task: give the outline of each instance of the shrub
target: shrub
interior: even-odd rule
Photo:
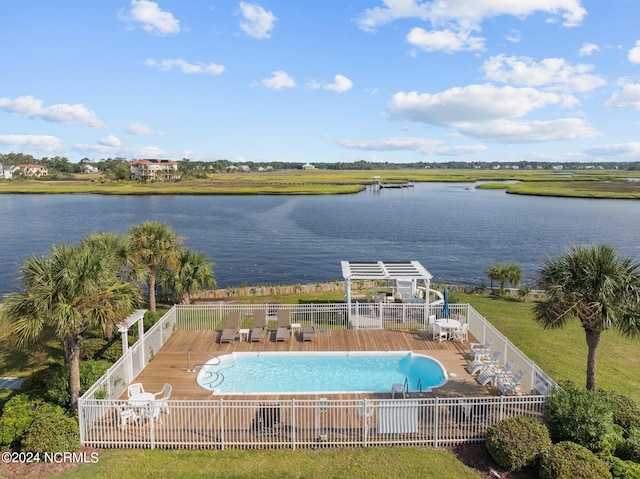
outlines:
[[[107,340],[100,338],[87,338],[82,344],[80,356],[80,360],[90,360],[101,359],[103,353],[107,348],[109,346],[109,342]]]
[[[545,403],[544,418],[552,438],[556,441],[573,441],[593,451],[600,451],[604,446],[604,439],[613,429],[613,416],[610,404],[602,394],[595,392],[589,391],[570,382],[562,384],[562,389],[557,389],[547,398]]]
[[[616,455],[625,460],[629,460],[640,464],[640,437],[636,434],[629,437],[618,447]]]
[[[54,414],[58,412],[62,412],[62,409],[52,404],[46,403],[40,399],[34,399],[25,394],[17,394],[7,401],[4,407],[2,415],[0,418],[0,444],[4,446],[9,445],[16,445],[20,443],[23,437],[35,419],[40,414]]]
[[[611,406],[613,415],[614,422],[622,427],[626,435],[632,428],[640,428],[640,406],[630,397],[611,391],[599,391],[607,400]]]
[[[614,456],[609,456],[605,461],[609,468],[613,479],[640,479],[640,464],[630,461],[626,461]]]
[[[553,445],[540,461],[539,474],[540,479],[604,479],[612,477],[607,465],[592,452],[586,448],[578,444],[567,441],[563,441]]]
[[[61,365],[55,364],[38,371],[30,376],[23,384],[22,388],[30,397],[39,397],[43,398],[47,401],[58,405],[64,408],[68,408],[70,399],[69,382],[69,368]],[[112,364],[107,361],[86,360],[88,361],[80,361],[80,369],[81,395],[97,381]]]
[[[487,449],[496,463],[510,471],[517,471],[536,464],[542,454],[546,453],[552,444],[548,431],[545,426],[538,421],[521,416],[517,416],[500,421],[487,430],[485,444]]]
[[[112,342],[102,353],[101,359],[114,363],[122,356],[122,345],[121,340],[117,340]]]
[[[74,451],[80,447],[79,432],[78,423],[73,419],[67,416],[61,409],[57,414],[38,414],[26,432],[23,440],[21,444],[23,450],[37,453]]]

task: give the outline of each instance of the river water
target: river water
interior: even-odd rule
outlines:
[[[124,234],[134,224],[149,220],[165,221],[180,235],[184,236],[186,247],[205,253],[216,263],[214,270],[220,287],[248,284],[288,284],[320,282],[341,279],[340,260],[375,261],[419,261],[435,276],[433,281],[475,285],[488,282],[484,270],[495,263],[516,262],[523,270],[527,279],[532,281],[545,257],[557,255],[572,244],[611,243],[623,254],[640,260],[640,202],[631,200],[572,199],[509,195],[503,191],[474,189],[470,184],[421,183],[412,188],[369,190],[356,195],[296,196],[113,196],[91,195],[0,195],[0,295],[19,287],[19,267],[29,255],[45,253],[53,243],[75,243],[88,233],[110,231]]]

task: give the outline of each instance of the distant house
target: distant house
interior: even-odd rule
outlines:
[[[164,159],[140,159],[131,161],[131,178],[140,181],[151,181],[155,180],[162,181],[168,181],[180,179],[178,172],[178,164],[176,161]]]
[[[13,178],[13,174],[17,171],[19,171],[19,167],[14,165],[4,165],[0,164],[0,179],[11,179]]]
[[[85,163],[81,165],[81,169],[82,173],[88,174],[93,173],[100,173],[100,171],[97,167]]]
[[[309,163],[305,163],[302,167],[303,170],[313,170],[317,168],[313,165]]]
[[[35,177],[48,176],[48,170],[42,166],[33,164],[24,164],[22,165],[18,165],[18,167],[22,172],[26,176]]]

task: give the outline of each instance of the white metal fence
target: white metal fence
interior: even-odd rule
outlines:
[[[545,395],[557,384],[469,305],[450,305],[450,316],[469,322],[469,331],[480,341],[493,340],[492,349],[501,349],[504,362],[511,358],[515,363],[514,370],[523,369],[522,389],[530,394],[515,397],[423,398],[360,401],[352,400],[233,401],[213,398],[206,401],[170,400],[156,420],[130,422],[122,429],[117,406],[126,406],[126,401],[118,400],[129,385],[176,330],[222,330],[228,313],[234,310],[243,312],[241,327],[250,327],[253,310],[264,308],[270,320],[274,321],[279,308],[290,309],[292,323],[313,324],[320,329],[372,328],[383,329],[428,329],[434,317],[442,316],[441,307],[431,309],[423,304],[355,303],[349,308],[348,304],[268,305],[175,305],[126,352],[78,401],[78,409],[81,441],[85,446],[104,447],[221,448],[276,447],[284,448],[397,444],[435,446],[483,440],[487,427],[505,417],[516,415],[541,417]]]
[[[84,432],[83,444],[95,447],[176,448],[310,448],[345,446],[418,445],[440,446],[484,440],[487,428],[503,418],[518,415],[540,419],[545,396],[508,397],[502,396],[483,398],[427,398],[384,400],[263,400],[237,401],[218,399],[203,401],[170,401],[155,420],[136,422],[128,421],[123,428],[115,405],[126,406],[126,401],[117,401],[111,404],[96,400],[84,401],[83,409],[92,428]]]

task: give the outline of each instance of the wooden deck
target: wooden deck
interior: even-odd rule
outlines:
[[[480,386],[464,369],[468,362],[469,344],[452,341],[439,342],[431,340],[427,331],[413,330],[328,330],[324,332],[318,332],[316,341],[303,342],[299,333],[294,334],[286,342],[275,342],[275,332],[269,332],[261,343],[236,340],[231,343],[219,344],[220,331],[176,331],[141,373],[135,378],[134,382],[141,382],[147,391],[160,391],[164,383],[170,383],[173,388],[171,399],[204,400],[223,397],[230,400],[243,399],[318,399],[318,395],[301,394],[291,395],[279,394],[263,395],[215,395],[196,384],[196,373],[187,371],[188,360],[186,352],[195,350],[211,354],[222,354],[238,351],[256,352],[267,351],[410,351],[431,356],[441,362],[449,374],[448,382],[444,386],[434,389],[432,395],[439,397],[476,397],[496,394],[488,388]],[[323,398],[329,396],[333,399],[357,399],[365,397],[382,399],[391,397],[391,391],[378,394],[322,394]],[[210,357],[191,352],[191,364],[206,362]]]

